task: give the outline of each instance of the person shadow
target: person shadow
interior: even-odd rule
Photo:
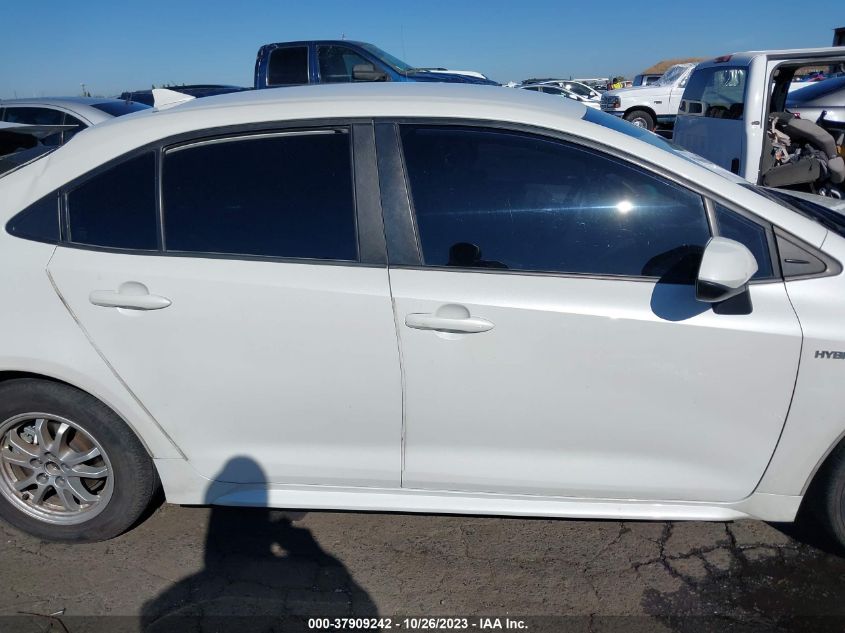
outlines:
[[[322,548],[307,528],[294,525],[293,520],[304,516],[267,508],[267,479],[261,467],[252,458],[240,456],[229,460],[206,492],[206,502],[211,504],[223,494],[235,491],[236,486],[227,482],[242,481],[255,482],[260,495],[250,494],[249,504],[256,507],[212,507],[205,539],[203,569],[180,581],[143,605],[141,612],[141,629],[153,633],[164,633],[188,631],[283,631],[314,630],[308,624],[308,618],[378,618],[377,608],[367,592],[357,584],[343,563]]]

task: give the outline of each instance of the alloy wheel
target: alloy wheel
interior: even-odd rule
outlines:
[[[0,494],[26,514],[51,524],[77,524],[91,519],[105,509],[113,492],[113,477],[111,464],[102,446],[78,424],[59,416],[41,413],[24,413],[0,422]]]

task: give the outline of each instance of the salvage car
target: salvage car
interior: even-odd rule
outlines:
[[[787,105],[789,98],[801,99],[804,91],[817,89],[813,85],[788,93],[795,72],[810,65],[839,66],[845,62],[845,50],[841,46],[828,48],[761,51],[727,54],[699,64],[693,73],[684,92],[674,130],[673,141],[679,145],[754,183],[775,187],[797,187],[831,197],[842,197],[845,178],[845,122],[796,118]]]
[[[44,145],[60,145],[68,141],[81,130],[113,118],[140,111],[150,106],[132,101],[92,97],[62,97],[60,98],[39,98],[0,100],[0,121],[36,125],[65,126],[62,130],[42,139]]]
[[[821,119],[825,121],[833,121],[845,124],[845,76],[828,79],[813,83],[800,90],[789,92],[786,103],[786,109],[790,112],[810,121],[817,122]]]
[[[0,314],[0,516],[40,538],[76,541],[110,538],[135,524],[160,483],[170,503],[296,508],[631,519],[792,521],[805,498],[845,542],[844,390],[845,219],[822,204],[758,188],[630,124],[576,102],[494,87],[409,83],[302,87],[210,97],[97,125],[70,144],[0,177],[0,292],[13,299]]]

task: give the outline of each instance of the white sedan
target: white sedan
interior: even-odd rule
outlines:
[[[0,291],[6,298],[0,317],[0,516],[41,538],[78,541],[109,538],[131,527],[161,482],[170,503],[570,517],[792,521],[807,496],[838,538],[845,542],[845,338],[844,219],[812,201],[763,191],[668,145],[661,138],[573,101],[562,103],[522,90],[443,84],[370,84],[284,88],[213,97],[99,124],[67,145],[0,177]]]

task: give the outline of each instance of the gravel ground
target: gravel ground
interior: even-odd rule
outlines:
[[[290,513],[277,511],[163,506],[132,531],[109,542],[86,545],[41,543],[0,524],[0,616],[0,631],[158,630],[286,630],[277,618],[286,614],[331,616],[472,616],[524,617],[529,630],[664,630],[669,631],[736,630],[841,630],[845,627],[845,560],[814,525],[774,526],[760,522],[710,523],[589,521],[324,512]]]

